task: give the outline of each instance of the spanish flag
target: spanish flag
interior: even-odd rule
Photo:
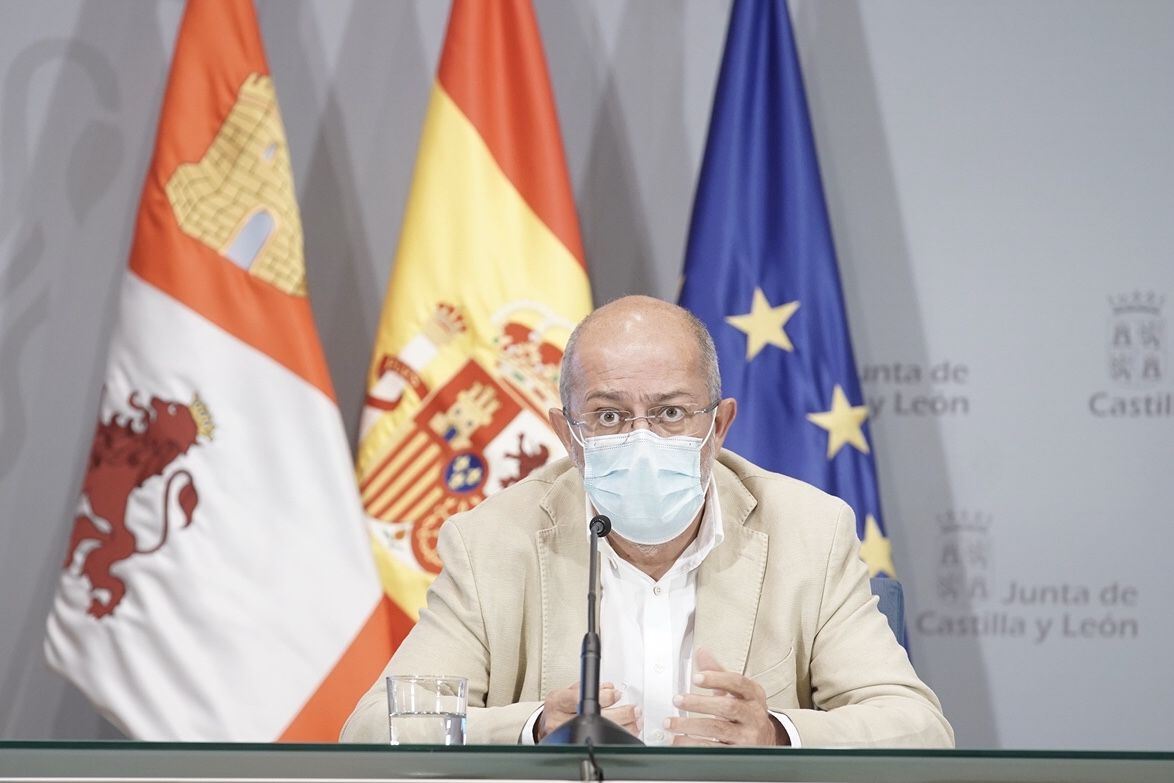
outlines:
[[[389,607],[377,577],[351,466],[351,455],[308,302],[301,227],[287,143],[251,0],[190,0],[180,27],[151,163],[142,194],[96,429],[47,630],[45,649],[49,663],[76,684],[109,719],[134,739],[193,741],[335,740],[350,709],[390,656]]]
[[[591,310],[589,283],[543,50],[530,0],[455,0],[421,137],[410,195],[370,367],[356,467],[382,582],[396,607],[395,643],[403,638],[416,620],[427,588],[441,567],[435,544],[441,523],[564,453],[546,418],[547,409],[558,406],[558,380],[563,348],[573,326]]]

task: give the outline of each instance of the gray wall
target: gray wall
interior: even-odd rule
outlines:
[[[1161,403],[1171,391],[1166,314],[1174,305],[1132,310],[1120,294],[1174,295],[1174,90],[1174,3],[1133,0],[866,3],[801,0],[792,5],[859,362],[872,411],[883,499],[898,568],[908,589],[914,663],[942,698],[964,747],[1174,748],[1174,675],[1168,661],[1174,633],[1165,611],[1174,583],[1168,564],[1174,545],[1174,419]],[[39,648],[94,420],[116,297],[181,7],[180,2],[3,1],[0,27],[0,738],[83,738],[116,736],[75,690],[45,669]],[[447,3],[260,0],[257,7],[291,146],[301,202],[313,303],[344,414],[352,429],[447,14]],[[631,291],[674,297],[728,10],[721,0],[537,1],[597,303]],[[1143,328],[1160,337],[1157,380],[1127,380],[1111,370],[1141,358],[1110,339],[1122,329],[1135,337]],[[1153,415],[1102,416],[1115,399],[1148,404]]]

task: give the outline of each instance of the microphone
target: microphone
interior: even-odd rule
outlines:
[[[610,534],[612,527],[609,518],[603,515],[595,515],[588,524],[591,532],[587,600],[587,631],[582,641],[580,679],[580,696],[576,716],[546,736],[539,744],[550,745],[644,745],[641,741],[613,722],[602,716],[599,701],[601,644],[596,621],[596,587],[598,583],[598,540]]]

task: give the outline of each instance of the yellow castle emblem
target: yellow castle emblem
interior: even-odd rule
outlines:
[[[301,228],[287,146],[272,80],[266,75],[253,73],[244,81],[232,108],[207,151],[197,163],[180,164],[165,186],[166,193],[181,229],[253,275],[292,295],[305,296],[306,288]]]

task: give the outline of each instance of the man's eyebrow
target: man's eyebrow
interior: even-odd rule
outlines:
[[[692,399],[693,395],[689,392],[684,390],[675,390],[673,391],[652,395],[646,395],[642,398],[651,404],[663,404],[668,402],[681,401],[681,398]]]
[[[648,395],[641,395],[641,400],[650,405],[663,404],[674,401],[691,400],[694,396],[691,392],[684,390],[673,390],[671,391]],[[630,396],[610,389],[602,389],[589,392],[584,399],[584,403],[596,400],[613,403],[619,405],[626,404]]]
[[[604,389],[589,392],[584,398],[584,402],[588,402],[594,400],[599,400],[616,403],[617,404],[626,399],[625,395],[615,391]]]

